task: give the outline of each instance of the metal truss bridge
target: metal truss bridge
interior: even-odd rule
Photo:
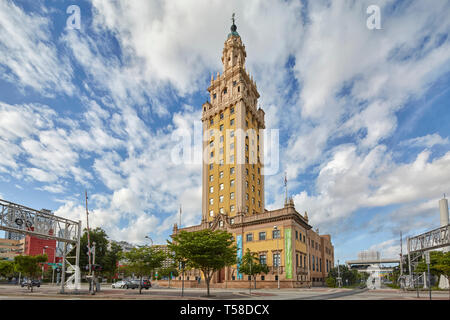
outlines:
[[[64,244],[63,253],[61,293],[64,293],[64,286],[77,290],[80,288],[80,279],[79,260],[80,248],[81,226],[81,221],[75,221],[54,215],[44,210],[39,211],[28,207],[0,199],[0,230],[19,234],[23,234],[45,239],[50,239],[55,240]],[[71,251],[76,246],[76,257],[67,257],[67,253]],[[65,279],[65,272],[74,273],[66,283]],[[68,258],[75,258],[75,264],[74,266],[67,261]],[[66,264],[69,266],[67,271]]]

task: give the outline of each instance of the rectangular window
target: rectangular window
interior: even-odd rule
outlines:
[[[280,255],[279,253],[274,253],[273,256],[273,266],[276,267],[281,266]]]
[[[224,118],[224,114],[222,113],[220,113],[220,119],[222,120]]]
[[[224,162],[224,160],[222,159],[220,159],[219,164],[219,166],[223,166]]]
[[[246,236],[246,241],[249,242],[253,241],[253,234],[252,233],[248,233]]]
[[[281,238],[280,235],[280,230],[273,230],[272,233],[272,237],[273,239],[277,239]]]
[[[231,205],[230,207],[230,211],[233,212],[235,209],[234,205]],[[234,224],[234,219],[232,219],[232,220]]]
[[[230,169],[230,174],[234,174],[235,170],[234,166],[233,168],[232,166]]]
[[[223,171],[220,171],[219,176],[221,178],[223,178],[224,174],[223,175]]]
[[[261,266],[262,265],[266,265],[267,263],[267,259],[265,254],[261,254],[259,258]]]
[[[234,143],[231,143],[230,146],[230,151],[234,151]]]
[[[213,158],[214,154],[214,152],[211,152],[210,155],[211,158]]]
[[[223,131],[224,126],[222,125],[224,124],[220,125],[220,131]]]
[[[224,185],[222,182],[219,186],[219,189],[222,190],[224,189]]]
[[[298,232],[296,229],[295,234],[295,239],[298,240]]]
[[[214,123],[214,121],[212,117],[210,120],[210,125],[213,125]]]
[[[210,143],[210,144],[211,149],[214,145],[214,142],[212,140]]]
[[[233,164],[234,164],[234,155],[231,155],[230,158],[230,163]]]
[[[212,185],[210,188],[210,193],[213,193],[214,191],[214,189]]]
[[[234,180],[230,180],[230,187],[233,187],[234,185]]]
[[[234,114],[234,107],[231,107],[230,112],[230,114]]]
[[[220,142],[223,142],[224,141],[224,137],[222,134],[220,137]]]
[[[231,192],[230,194],[230,198],[232,201],[235,197],[234,192]]]
[[[224,197],[222,194],[220,197],[219,195],[219,202],[222,203],[223,203]]]
[[[312,256],[312,270],[315,271],[315,258],[316,257]]]
[[[214,211],[212,210],[211,209],[209,213],[211,217],[214,216]]]
[[[213,205],[213,198],[210,198],[209,201],[210,205]]]
[[[219,211],[222,215],[224,213],[224,209],[222,208],[220,208]]]
[[[213,165],[212,162],[209,166],[209,169],[212,170],[213,169]]]
[[[230,137],[234,137],[234,130],[231,130],[230,133]]]
[[[266,232],[259,232],[259,240],[266,240]]]
[[[217,96],[215,92],[213,95],[213,99],[216,99],[216,95]]]
[[[230,126],[233,126],[234,124],[234,119],[231,119],[230,122]]]
[[[210,175],[210,181],[213,181],[213,175]]]
[[[230,220],[230,224],[234,224],[234,218],[231,218]],[[233,208],[233,212],[234,210],[234,206],[232,206]]]

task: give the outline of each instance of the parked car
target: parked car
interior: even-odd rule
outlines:
[[[131,288],[132,289],[140,288],[139,287],[139,280],[130,280],[132,281],[127,281],[124,287],[127,289]],[[151,286],[151,282],[148,280],[142,280],[141,287],[148,290]]]
[[[30,286],[34,287],[35,286],[40,287],[41,284],[39,280],[23,280],[21,283],[21,287]]]
[[[113,289],[114,288],[124,288],[127,282],[123,280],[116,282],[111,285]]]

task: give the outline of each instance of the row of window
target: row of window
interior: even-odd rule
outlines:
[[[295,236],[296,240],[297,240],[301,241],[305,243],[306,241],[306,237],[304,233],[302,236],[302,233],[296,230],[295,232]]]
[[[272,233],[272,239],[277,239],[281,238],[281,235],[280,230],[273,230]],[[258,236],[259,236],[258,240],[266,240],[266,232],[259,232]],[[253,233],[247,233],[246,236],[246,241],[249,242],[253,241]]]
[[[311,239],[310,241],[310,245],[313,249],[317,250],[320,250],[321,248],[319,243],[318,242]]]

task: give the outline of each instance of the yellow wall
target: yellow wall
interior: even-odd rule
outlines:
[[[230,155],[234,155],[234,161],[236,162],[237,142],[235,137],[229,137],[226,130],[233,130],[236,134],[236,122],[237,106],[235,105],[233,114],[230,113],[231,108],[227,107],[223,112],[223,119],[220,119],[220,114],[213,116],[214,124],[210,125],[210,119],[204,120],[208,122],[206,135],[208,136],[208,144],[207,149],[208,163],[207,174],[208,186],[207,190],[208,198],[208,207],[207,211],[208,221],[212,221],[219,212],[221,207],[230,216],[235,216],[237,212],[236,200],[239,195],[236,192],[237,175],[236,177],[237,167],[233,164],[228,164]],[[243,199],[248,192],[248,200],[245,200],[245,205],[249,207],[249,214],[264,212],[262,197],[264,191],[262,187],[263,183],[261,173],[258,169],[261,170],[261,165],[257,158],[258,154],[258,136],[259,134],[257,122],[249,111],[245,118],[248,122],[248,128],[241,128],[246,130],[251,129],[255,129],[255,135],[245,139],[244,149],[247,144],[249,149],[245,151],[245,155],[251,162],[251,152],[253,151],[257,163],[253,164],[246,164],[244,170],[248,168],[249,174],[244,173],[244,181],[248,181],[248,188],[244,188]],[[230,168],[235,167],[235,173],[230,175]],[[219,159],[224,159],[224,165],[219,165]],[[219,187],[222,182],[225,188],[221,191]],[[209,163],[213,163],[213,170],[209,169]],[[229,186],[232,179],[235,183],[233,187]],[[230,199],[231,192],[234,192],[234,199]],[[210,136],[210,132],[215,129],[214,136]],[[214,210],[214,216],[210,216],[210,210]],[[234,143],[234,148],[229,150],[231,143]],[[234,205],[234,211],[230,210],[230,205]],[[234,125],[230,125],[231,119],[234,119]],[[223,137],[223,142],[219,142],[221,134]],[[213,188],[213,193],[209,193],[211,185]],[[223,171],[223,177],[220,178],[220,171]],[[211,159],[210,153],[214,151],[214,155]],[[220,202],[220,196],[223,196],[223,202]],[[214,181],[209,181],[212,174]],[[213,141],[213,147],[209,146],[211,141]],[[220,153],[220,148],[223,148],[223,154]],[[213,205],[210,204],[210,199],[213,199]],[[222,124],[223,130],[219,131]],[[254,143],[252,146],[252,139]],[[253,192],[253,186],[255,191]]]

